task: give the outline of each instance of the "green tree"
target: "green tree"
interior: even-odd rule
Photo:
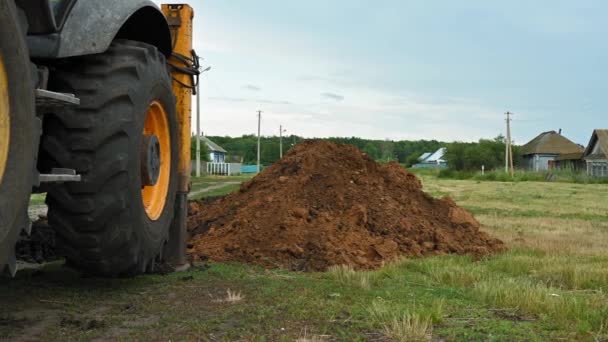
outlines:
[[[382,142],[381,141],[379,151],[380,155],[380,159],[384,161],[391,161],[395,159],[395,143],[390,140],[386,140]]]
[[[496,169],[504,166],[505,150],[506,149],[504,136],[500,135],[493,139],[482,139],[475,143],[468,143],[456,142],[448,145],[445,157],[450,168],[456,170],[462,170],[473,171],[481,169],[482,165],[488,170]],[[513,146],[514,164],[519,165],[521,158],[520,150],[518,146]]]
[[[407,167],[411,167],[413,165],[418,163],[420,158],[420,157],[424,152],[419,154],[415,153],[408,155],[404,163]]]
[[[200,157],[201,161],[209,161],[209,151],[207,145],[202,141],[201,140],[200,147]],[[192,136],[191,139],[191,160],[196,160],[196,136]]]
[[[380,156],[378,144],[373,142],[374,141],[370,141],[365,144],[363,150],[367,155],[373,159],[377,160],[380,159]]]
[[[447,143],[434,140],[403,141],[381,140],[373,140],[354,137],[330,137],[332,138],[321,139],[334,142],[353,145],[366,153],[373,159],[381,161],[392,160],[396,158],[400,163],[406,163],[409,165],[416,162],[418,157],[426,152],[433,152],[442,147]],[[210,136],[209,138],[227,150],[230,156],[237,156],[240,161],[241,157],[246,164],[255,164],[257,161],[257,136],[253,135],[244,135],[240,137]],[[261,160],[263,165],[269,165],[275,162],[279,159],[279,137],[273,136],[262,137],[261,146]],[[294,142],[298,142],[303,140],[303,138],[292,135],[283,138],[283,145],[284,155],[293,146]]]

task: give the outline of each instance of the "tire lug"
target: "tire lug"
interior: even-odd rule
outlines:
[[[17,263],[14,251],[15,250],[11,251],[9,256],[7,262],[6,268],[11,277],[13,277],[16,275],[17,271]]]
[[[25,222],[26,222],[25,226],[24,226],[23,230],[28,236],[31,235],[32,229],[32,225],[33,225],[31,220],[27,217]]]

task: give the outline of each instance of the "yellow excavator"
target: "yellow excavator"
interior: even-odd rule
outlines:
[[[17,269],[15,250],[16,242],[31,233],[32,223],[27,215],[31,193],[47,193],[48,222],[58,254],[65,258],[66,264],[89,274],[104,276],[127,276],[151,271],[161,261],[177,267],[186,265],[185,257],[187,201],[190,179],[190,125],[191,99],[198,81],[198,58],[192,49],[193,9],[186,4],[157,5],[147,0],[1,0],[0,5],[0,270],[14,275]]]

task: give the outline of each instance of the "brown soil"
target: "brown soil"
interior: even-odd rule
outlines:
[[[255,264],[267,267],[281,267],[294,270],[321,271],[332,265],[350,264],[360,269],[377,268],[385,262],[404,256],[412,257],[446,254],[469,254],[483,256],[503,249],[503,243],[479,230],[480,225],[470,213],[459,207],[449,198],[435,199],[423,192],[420,180],[397,163],[378,164],[355,147],[323,141],[309,141],[297,145],[282,160],[267,168],[258,176],[242,185],[240,190],[223,198],[190,203],[189,228],[192,236],[190,254],[195,258],[208,258],[213,261],[235,261]]]

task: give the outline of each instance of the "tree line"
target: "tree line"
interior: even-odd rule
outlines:
[[[377,140],[364,139],[355,137],[345,138],[332,137],[321,139],[339,143],[354,145],[374,159],[378,161],[396,161],[403,164],[410,164],[415,163],[418,157],[425,152],[433,152],[443,146],[446,146],[446,143],[434,140],[403,141]],[[244,135],[240,137],[214,136],[208,136],[208,138],[228,151],[229,159],[247,164],[253,164],[257,163],[257,136],[253,135]],[[276,136],[265,136],[261,138],[261,163],[264,165],[269,165],[279,160],[280,152],[280,138]],[[285,154],[296,144],[306,139],[293,135],[283,137],[283,153]]]
[[[443,147],[447,147],[446,159],[450,168],[456,170],[479,170],[483,164],[487,170],[504,167],[505,141],[504,136],[498,136],[493,139],[482,139],[475,143],[453,142],[445,142],[434,140],[403,140],[399,141],[387,140],[374,140],[355,137],[342,138],[334,137],[322,139],[339,143],[354,145],[374,159],[381,162],[396,161],[409,167],[418,162],[418,158],[425,152],[434,152]],[[240,137],[216,136],[207,137],[228,151],[227,161],[235,162],[241,162],[245,164],[257,164],[257,135],[244,135]],[[263,136],[261,140],[261,164],[269,165],[279,160],[280,150],[280,138],[276,136]],[[304,140],[302,137],[292,135],[283,137],[283,153],[287,153],[295,144]],[[522,158],[518,146],[514,146],[514,161],[517,166]],[[206,147],[202,147],[202,160],[208,160],[208,154]],[[193,152],[195,144],[193,139]]]
[[[493,139],[482,139],[475,143],[452,142],[446,145],[447,151],[444,158],[447,162],[450,169],[460,171],[471,171],[480,170],[483,165],[486,170],[491,170],[501,168],[505,166],[505,156],[506,142],[504,136],[500,135]],[[522,159],[520,146],[513,145],[513,156],[515,168],[521,165]]]

